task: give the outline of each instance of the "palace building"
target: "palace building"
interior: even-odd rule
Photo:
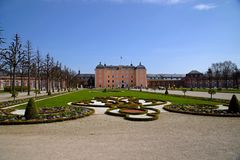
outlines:
[[[146,70],[145,66],[140,63],[139,64],[138,66],[133,66],[132,64],[128,65],[118,65],[120,66],[106,65],[107,64],[102,65],[101,62],[96,66],[95,73],[95,88],[126,88],[130,87],[145,88],[147,87],[147,79]]]

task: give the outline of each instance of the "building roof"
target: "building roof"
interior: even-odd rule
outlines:
[[[172,78],[170,77],[179,78],[183,78],[187,75],[183,74],[147,74],[147,77],[153,77],[166,78]]]
[[[138,66],[135,68],[140,69],[146,69],[144,65],[141,64],[141,61]]]
[[[202,74],[202,73],[196,70],[193,70],[188,73],[189,74]]]
[[[165,80],[163,79],[167,80],[165,79],[170,80],[180,80],[186,76],[185,74],[147,74],[147,79],[160,80]]]
[[[5,76],[9,75],[9,72],[3,69],[0,69],[0,76]]]
[[[107,64],[102,65],[101,62],[96,66],[96,69],[105,69],[103,68],[112,69],[116,69],[116,70],[124,68],[125,69],[146,69],[144,65],[141,64],[141,61],[140,64],[137,66],[136,67],[131,64],[129,65],[117,65],[119,66],[111,65],[105,65]]]
[[[97,69],[101,69],[105,67],[101,64],[101,61],[96,67]]]
[[[91,77],[95,77],[95,74],[80,74],[80,77],[90,78]]]

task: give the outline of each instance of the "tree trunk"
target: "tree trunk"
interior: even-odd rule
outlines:
[[[15,101],[16,95],[15,87],[16,73],[15,72],[16,68],[14,65],[13,70],[13,75],[12,88],[12,96],[14,99]]]
[[[27,85],[28,89],[28,95],[30,95],[30,68],[28,68],[28,87]],[[28,67],[29,67],[29,66],[28,65]]]

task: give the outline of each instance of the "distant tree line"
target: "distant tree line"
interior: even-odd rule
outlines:
[[[224,82],[223,87],[226,88],[232,87],[234,88],[238,88],[239,90],[239,82],[240,74],[240,70],[235,63],[234,63],[230,61],[223,61],[225,62],[213,63],[206,73],[207,77],[208,77],[210,86],[208,87],[212,88],[213,86],[213,80],[216,84],[215,87],[218,88],[220,88],[220,82]],[[229,82],[231,79],[231,86],[230,86]]]
[[[57,91],[64,90],[71,88],[75,88],[77,85],[77,81],[74,77],[76,76],[76,72],[64,65],[64,67],[61,62],[57,61],[48,53],[44,56],[41,54],[39,49],[34,50],[30,41],[28,40],[23,44],[19,35],[15,34],[10,44],[7,44],[2,36],[2,30],[0,30],[0,70],[3,70],[9,73],[10,77],[10,90],[13,97],[16,97],[17,92],[16,91],[16,86],[15,82],[16,80],[16,76],[21,77],[21,88],[23,89],[24,85],[23,80],[24,82],[24,77],[27,77],[27,90],[29,95],[31,90],[30,83],[30,79],[34,78],[35,84],[34,82],[35,87],[33,88],[38,89],[38,93],[43,90],[43,81],[45,81],[46,92],[54,92],[56,88]]]

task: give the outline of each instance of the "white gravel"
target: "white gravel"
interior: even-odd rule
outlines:
[[[57,123],[30,125],[8,126],[0,126],[0,160],[41,160],[45,159],[54,160],[76,160],[80,159],[87,160],[116,160],[120,159],[133,160],[193,160],[197,159],[210,160],[236,160],[240,158],[240,118],[201,116],[188,115],[173,113],[161,113],[159,119],[155,121],[145,122],[138,122],[126,121],[121,118],[103,115],[93,115],[85,118]]]
[[[16,110],[10,113],[17,115],[24,115],[25,113],[25,109],[20,109]]]

